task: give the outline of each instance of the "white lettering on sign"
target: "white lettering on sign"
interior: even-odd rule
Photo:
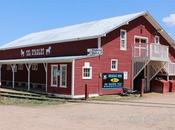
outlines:
[[[87,49],[88,55],[92,56],[101,55],[103,54],[103,49],[101,48],[90,48],[92,49]]]
[[[43,48],[33,49],[29,49],[25,50],[21,49],[21,57],[30,56],[36,56],[49,55],[51,54],[51,47],[50,45],[47,49]]]

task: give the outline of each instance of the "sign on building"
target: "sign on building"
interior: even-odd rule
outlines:
[[[51,49],[52,49],[50,45],[48,48],[44,48],[30,49],[23,50],[22,48],[20,51],[21,57],[30,56],[39,56],[50,55],[51,53]]]
[[[124,80],[123,73],[103,73],[102,78],[102,79],[103,88],[111,89],[109,88],[122,88],[124,85]]]
[[[102,55],[103,53],[103,49],[101,48],[89,48],[91,49],[87,49],[87,51],[89,56],[93,56]]]

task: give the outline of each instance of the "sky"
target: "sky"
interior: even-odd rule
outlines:
[[[113,16],[117,16],[144,11],[148,11],[158,22],[171,37],[175,40],[175,0],[0,0],[0,45],[2,45],[12,41],[30,33],[35,32],[56,28],[63,27],[69,25],[81,23],[96,20],[113,17]]]

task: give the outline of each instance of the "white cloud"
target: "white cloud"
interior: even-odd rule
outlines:
[[[175,14],[171,14],[168,16],[163,18],[163,22],[168,25],[171,26],[175,26]]]

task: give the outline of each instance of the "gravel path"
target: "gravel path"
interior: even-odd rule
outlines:
[[[169,95],[157,96],[152,96],[141,99],[128,101],[120,102],[91,101],[87,103],[71,103],[63,104],[55,106],[30,107],[18,106],[0,106],[0,130],[11,130],[9,129],[18,130],[128,130],[140,130],[138,129],[145,130],[175,130],[175,94],[167,94]]]

